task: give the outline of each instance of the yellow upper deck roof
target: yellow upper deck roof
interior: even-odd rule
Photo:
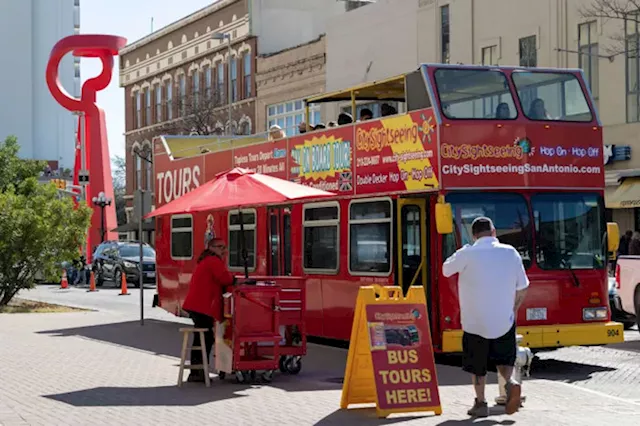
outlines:
[[[342,90],[315,96],[305,99],[306,104],[346,101],[350,101],[353,92],[356,100],[364,100],[379,101],[383,100],[405,102],[405,76],[401,75],[385,79],[366,83]]]

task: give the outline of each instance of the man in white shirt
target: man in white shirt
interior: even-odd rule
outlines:
[[[495,362],[499,373],[505,378],[507,394],[506,413],[513,414],[520,408],[521,398],[521,385],[511,378],[516,356],[516,313],[523,301],[529,284],[520,255],[512,246],[500,243],[496,237],[496,231],[491,219],[484,217],[479,217],[472,222],[472,232],[475,242],[460,249],[444,262],[443,271],[445,278],[458,274],[458,287],[463,337],[463,370],[472,374],[476,398],[474,406],[468,411],[469,415],[476,417],[487,417],[489,412],[485,396],[486,373],[489,359]]]

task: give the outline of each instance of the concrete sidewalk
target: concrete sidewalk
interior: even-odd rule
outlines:
[[[215,424],[244,425],[310,425],[409,424],[432,425],[478,424],[485,425],[502,424],[597,425],[612,423],[618,426],[639,424],[640,405],[561,383],[544,380],[532,380],[525,383],[524,392],[528,397],[526,407],[516,415],[506,416],[500,408],[494,409],[491,418],[471,422],[465,414],[473,395],[469,378],[457,368],[439,365],[438,372],[443,410],[443,416],[395,416],[385,420],[377,420],[373,409],[340,410],[339,406],[346,354],[345,350],[312,345],[299,376],[275,375],[273,383],[267,386],[251,386],[215,381],[210,389],[194,384],[187,384],[181,389],[176,388],[178,355],[180,347],[179,323],[149,320],[143,328],[135,320],[110,313],[88,312],[63,314],[0,314],[0,425],[160,425],[169,424],[192,425]],[[494,377],[486,395],[492,400],[498,392]]]

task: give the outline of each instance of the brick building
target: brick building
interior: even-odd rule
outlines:
[[[266,131],[271,125],[276,124],[283,128],[289,136],[297,134],[299,124],[304,121],[304,110],[303,99],[324,92],[326,83],[325,72],[326,59],[325,46],[325,36],[321,35],[318,39],[276,53],[258,56],[256,77],[257,89],[256,112],[256,128],[258,132]],[[311,125],[322,121],[324,116],[323,112],[319,106],[310,108]]]
[[[326,31],[326,21],[331,17],[345,13],[349,8],[347,3],[330,0],[282,0],[267,2],[263,0],[221,0],[171,24],[125,47],[120,53],[120,86],[125,89],[125,128],[127,184],[127,224],[118,230],[130,232],[129,237],[136,238],[133,210],[133,193],[138,187],[153,192],[155,180],[153,171],[152,142],[154,137],[163,134],[181,134],[218,135],[222,138],[256,133],[256,59],[258,54],[266,55],[315,40]],[[261,117],[259,129],[263,131],[264,121]],[[151,231],[147,239],[153,240]]]

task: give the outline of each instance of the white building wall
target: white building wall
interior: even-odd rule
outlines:
[[[0,46],[6,58],[11,58],[10,63],[5,63],[0,69],[0,92],[4,101],[0,103],[0,139],[12,134],[16,135],[21,146],[20,155],[24,158],[52,161],[58,161],[61,168],[72,168],[74,163],[74,148],[75,120],[72,114],[58,105],[51,95],[46,85],[45,72],[50,52],[55,43],[65,36],[74,34],[74,27],[80,24],[74,20],[74,8],[75,0],[0,0]],[[60,80],[68,92],[77,96],[79,89],[74,73],[73,58],[69,55],[63,59],[60,68]]]
[[[326,22],[333,16],[345,14],[345,5],[344,1],[328,0],[249,0],[249,13],[251,21],[251,33],[258,37],[258,53],[262,55],[273,53],[295,46],[310,42],[327,32]]]
[[[418,60],[418,38],[416,17],[418,2],[413,0],[378,0],[377,3],[365,6],[332,18],[327,24],[327,91],[333,91],[370,81],[386,78],[406,72],[417,66]]]

